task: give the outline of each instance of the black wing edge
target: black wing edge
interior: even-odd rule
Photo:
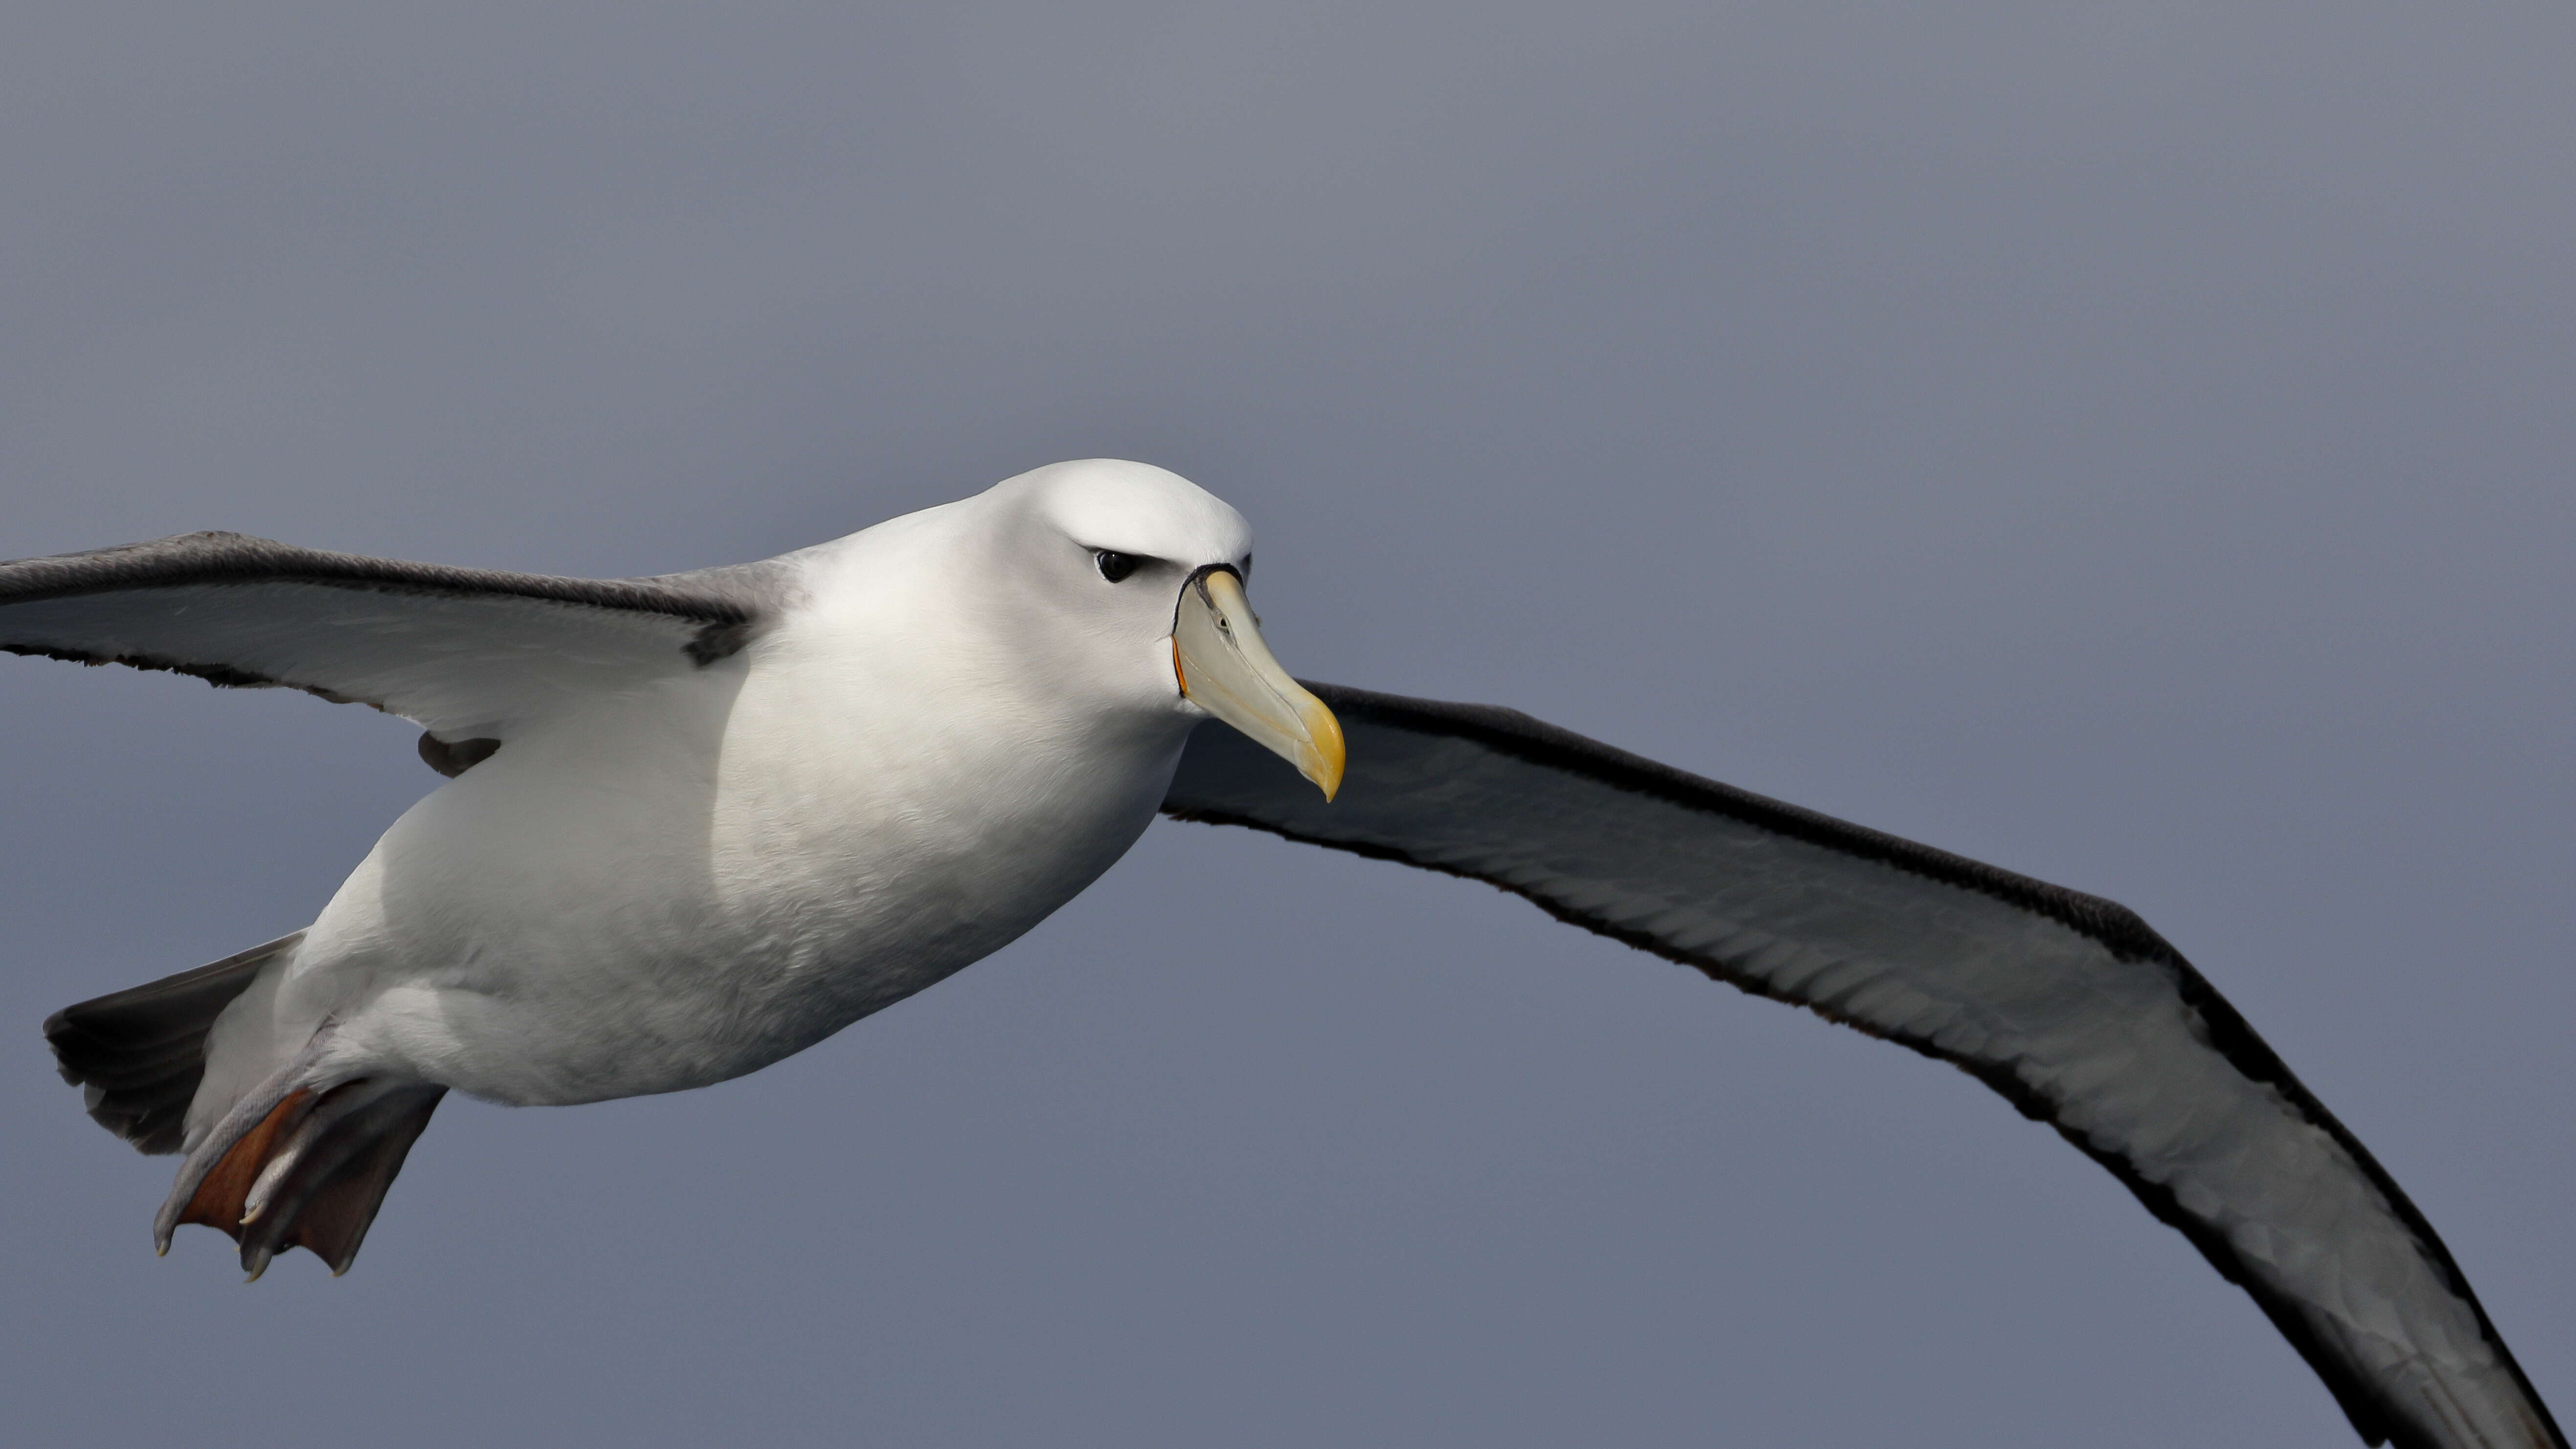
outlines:
[[[97,593],[220,584],[297,583],[391,593],[461,597],[494,595],[664,616],[700,626],[685,652],[702,666],[738,652],[760,623],[761,611],[749,598],[652,579],[594,580],[426,564],[298,547],[238,533],[205,531],[93,551],[0,563],[0,606]],[[0,643],[0,650],[88,664],[114,663],[191,675],[222,687],[262,687],[279,682],[234,668],[143,656],[112,658],[50,648]]]
[[[2236,1070],[2273,1088],[2346,1150],[2474,1315],[2480,1331],[2562,1449],[2569,1443],[2430,1222],[2375,1157],[2298,1078],[2234,1008],[2176,949],[2125,906],[1715,781],[1627,752],[1504,707],[1424,700],[1311,681],[1300,681],[1341,717],[1418,734],[1466,739],[1504,755],[1694,810],[1703,811],[1992,897],[2057,921],[2126,959],[2157,963],[2172,972],[2180,996],[2205,1021],[2211,1043]],[[2414,1437],[2377,1386],[2344,1366],[2298,1314],[2295,1301],[2274,1292],[2246,1270],[2222,1232],[2183,1211],[2173,1191],[2138,1174],[2125,1158],[2102,1150],[2052,1118],[2050,1104],[2000,1063],[1983,1063],[1944,1051],[1927,1039],[1880,1028],[1778,993],[1755,978],[1514,886],[1391,849],[1301,836],[1271,821],[1219,811],[1172,809],[1165,812],[1178,820],[1249,827],[1296,840],[1479,881],[1525,899],[1560,921],[1683,965],[1753,995],[1778,1000],[1961,1069],[2001,1095],[2027,1118],[2047,1124],[2127,1187],[2154,1217],[2183,1234],[2225,1280],[2245,1290],[2324,1382],[2364,1442],[2376,1446],[2396,1440],[2400,1449],[2439,1449]]]

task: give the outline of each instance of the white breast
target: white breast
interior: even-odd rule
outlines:
[[[703,1085],[765,1066],[989,953],[1034,925],[1113,864],[1150,822],[1177,760],[1187,720],[1110,724],[1067,707],[1063,691],[1023,677],[938,604],[937,581],[861,570],[862,586],[817,602],[740,655],[694,674],[605,695],[527,732],[403,816],[318,919],[277,1003],[281,1021],[337,1016],[347,1049],[478,1095],[516,1103],[568,1103]]]

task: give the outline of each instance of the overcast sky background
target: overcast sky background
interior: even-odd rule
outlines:
[[[2576,692],[2576,16],[2561,4],[1466,5],[455,5],[19,4],[0,64],[0,557],[57,553],[210,526],[404,558],[591,575],[653,572],[776,554],[1067,456],[1128,455],[1182,470],[1253,518],[1271,643],[1308,677],[1514,707],[1693,770],[2127,902],[2190,954],[2414,1194],[2561,1417],[2576,1409],[2576,983],[2569,940]],[[713,1091],[567,1110],[445,1105],[344,1281],[298,1253],[250,1289],[207,1230],[152,1258],[147,1226],[171,1173],[88,1124],[35,1033],[46,1012],[294,930],[430,776],[399,720],[162,677],[0,659],[0,1023],[1,1395],[13,1444],[313,1445],[2328,1445],[2354,1442],[2327,1394],[2252,1305],[2099,1170],[1959,1073],[1554,924],[1492,890],[1233,832],[1162,824],[1094,891],[998,957],[784,1065]]]

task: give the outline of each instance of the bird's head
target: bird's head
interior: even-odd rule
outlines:
[[[1283,757],[1332,798],[1344,772],[1341,726],[1327,707],[1286,672],[1264,643],[1244,590],[1252,561],[1252,532],[1239,512],[1182,477],[1157,467],[1118,460],[1083,460],[1050,465],[1005,481],[975,500],[988,541],[1012,560],[1002,603],[1051,659],[1058,685],[1100,697],[1115,707],[1193,720],[1213,716]]]

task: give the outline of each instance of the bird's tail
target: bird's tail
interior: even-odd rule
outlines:
[[[289,1062],[241,1096],[197,1143],[186,1143],[186,1116],[203,1080],[208,1037],[218,1015],[303,938],[299,933],[189,972],[66,1008],[44,1026],[65,1080],[83,1086],[90,1116],[146,1153],[189,1152],[155,1225],[156,1245],[165,1253],[177,1225],[193,1222],[216,1227],[236,1239],[244,1267],[255,1280],[276,1253],[305,1246],[341,1273],[350,1267],[387,1190],[446,1089],[433,1085],[362,1078],[319,1088],[308,1080],[333,1029],[325,1023]]]
[[[88,1113],[95,1121],[146,1154],[169,1154],[182,1150],[186,1114],[204,1076],[206,1040],[217,1016],[250,985],[265,966],[288,955],[304,936],[299,932],[202,967],[65,1008],[52,1015],[42,1027],[65,1081],[83,1087]]]

